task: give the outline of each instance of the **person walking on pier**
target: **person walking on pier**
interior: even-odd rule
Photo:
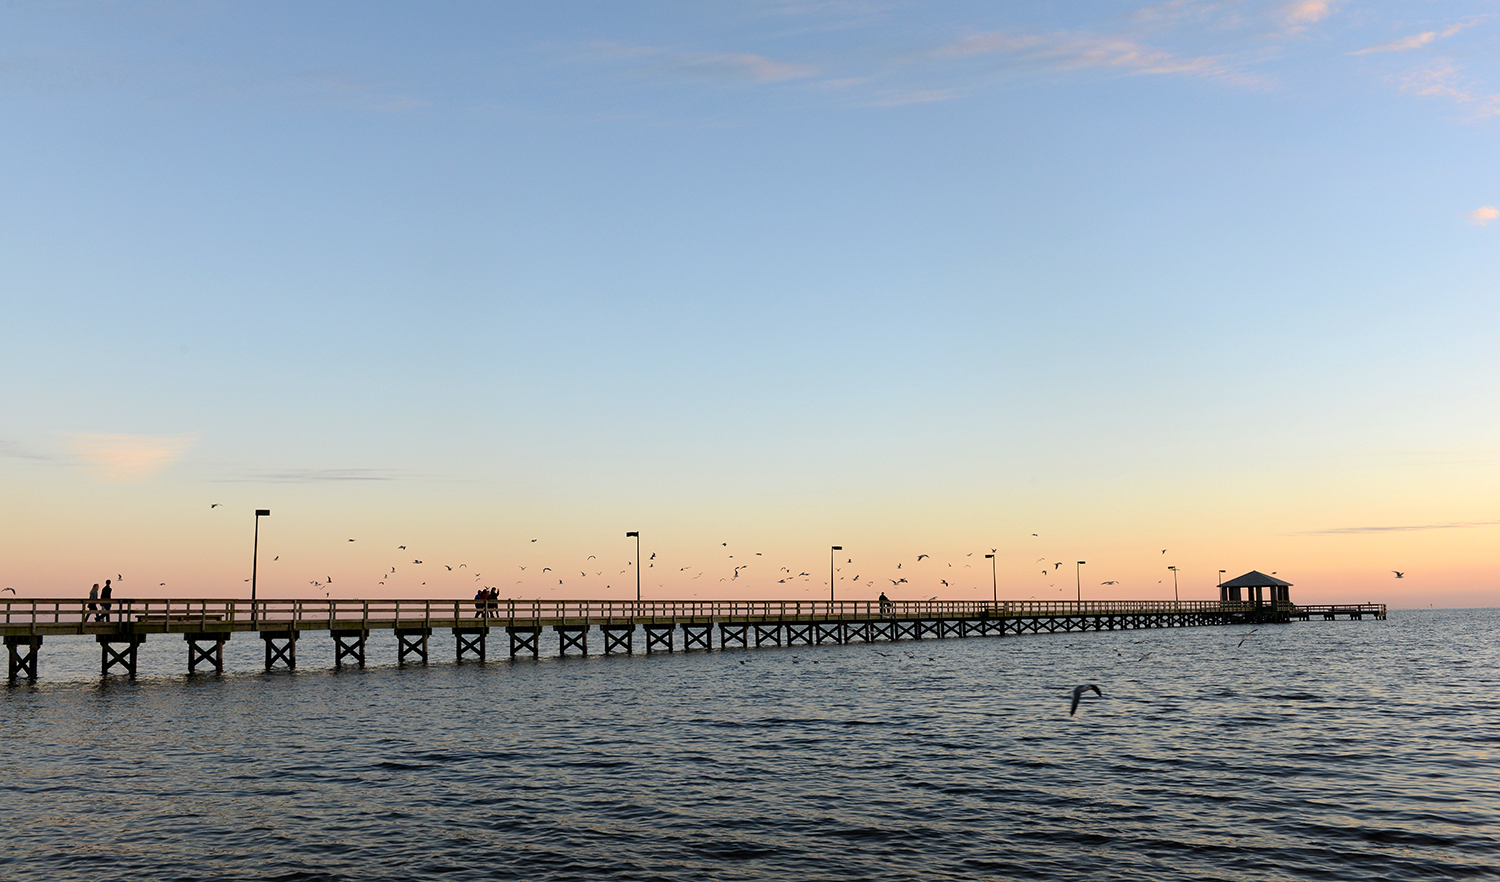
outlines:
[[[477,589],[474,598],[477,617],[482,619],[488,617],[487,603],[488,597],[488,591],[482,587]]]
[[[88,621],[91,617],[97,619],[97,604],[93,602],[99,598],[100,587],[98,583],[94,583],[88,595],[89,602],[87,606],[88,613],[84,617],[84,621]]]
[[[102,611],[96,616],[96,621],[109,621],[110,617],[112,590],[111,580],[107,578],[100,595]]]

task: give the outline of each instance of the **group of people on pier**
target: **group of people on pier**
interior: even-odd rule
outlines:
[[[496,615],[498,608],[498,588],[482,588],[477,590],[474,598],[476,611],[479,618],[489,618]]]
[[[112,585],[110,579],[106,579],[102,591],[98,583],[94,584],[89,593],[88,613],[85,617],[85,622],[91,616],[94,621],[101,622],[109,621],[112,604]],[[97,604],[93,601],[103,601]]]

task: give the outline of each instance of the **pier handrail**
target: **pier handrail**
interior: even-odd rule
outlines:
[[[46,628],[49,633],[97,633],[126,626],[161,625],[168,630],[256,630],[394,627],[434,627],[434,623],[525,622],[531,627],[563,622],[583,624],[638,624],[692,620],[826,621],[923,618],[927,619],[997,617],[1007,618],[1185,613],[1246,613],[1269,605],[1245,601],[1045,601],[891,600],[884,604],[868,600],[625,600],[509,599],[486,609],[494,614],[482,618],[474,600],[445,598],[335,599],[146,598],[115,597],[107,601],[83,598],[29,598],[0,600],[0,623],[9,634]],[[1276,608],[1289,611],[1385,613],[1385,603],[1299,605],[1281,603]]]

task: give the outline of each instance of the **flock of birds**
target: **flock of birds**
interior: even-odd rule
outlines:
[[[984,586],[983,560],[975,567],[974,559],[977,552],[969,552],[962,558],[940,564],[927,553],[916,554],[914,559],[895,561],[893,569],[878,577],[867,577],[863,571],[844,577],[845,567],[853,567],[854,559],[847,556],[844,565],[835,564],[833,577],[846,588],[855,587],[895,592],[905,585],[911,592],[919,584],[951,591],[957,588],[969,591],[981,591]],[[760,551],[739,556],[729,552],[729,542],[720,542],[722,558],[707,565],[695,564],[673,567],[678,574],[691,572],[690,583],[703,578],[717,579],[717,583],[734,584],[767,570],[770,584],[789,586],[804,593],[826,590],[829,584],[813,574],[821,569],[816,565],[812,568],[780,566],[771,571]],[[572,584],[581,592],[614,591],[613,580],[618,576],[629,577],[636,565],[636,561],[627,559],[618,572],[609,567],[609,575],[594,553],[575,564],[578,575],[575,579],[569,574],[575,570],[552,565],[536,566],[540,561],[518,564],[513,585],[527,586],[521,590],[553,592]],[[411,587],[426,587],[429,581],[422,576],[437,570],[405,570],[389,562],[372,584],[383,587],[396,582]],[[483,572],[460,573],[470,569],[466,562],[442,564],[443,588],[456,587],[452,580],[461,575],[471,575],[470,584],[477,589],[498,591],[498,584],[486,584]],[[1057,578],[1065,562],[1039,556],[1035,562],[1046,564],[1039,570],[1047,588],[1064,595],[1069,585],[1059,584]],[[306,580],[308,585],[332,599],[334,581],[331,575]],[[642,569],[655,569],[659,553],[653,552],[642,564]],[[420,568],[427,565],[421,556],[415,556],[403,567]],[[1120,586],[1122,580],[1108,579],[1098,583],[1100,587]],[[505,580],[493,572],[490,581],[498,583]],[[627,578],[620,580],[634,587],[638,579]],[[1406,572],[1392,570],[1396,579],[1403,579]],[[16,595],[16,588],[6,586],[3,591]],[[280,554],[271,557],[271,563],[280,563]],[[211,503],[211,511],[224,506],[220,503]],[[396,550],[406,552],[405,544],[396,546]],[[665,582],[658,582],[653,588],[665,588]],[[356,543],[358,539],[350,537],[345,544]],[[539,538],[531,538],[529,544],[538,544]],[[920,580],[917,584],[908,579],[908,575]],[[991,548],[989,555],[998,554],[998,549]],[[1160,549],[1160,555],[1166,555],[1169,549]],[[1032,593],[1029,599],[1038,599],[1038,593]],[[167,587],[167,582],[160,582],[157,587]],[[407,571],[415,577],[407,581]],[[1032,538],[1040,538],[1038,533],[1031,533]],[[702,591],[690,593],[697,598]],[[937,594],[925,599],[937,600]],[[1043,592],[1039,584],[1034,590]],[[644,582],[644,572],[639,581]]]

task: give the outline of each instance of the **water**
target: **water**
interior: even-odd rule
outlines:
[[[1389,621],[1315,622],[1277,626],[1233,627],[992,638],[452,665],[450,636],[434,634],[432,666],[332,671],[327,637],[303,638],[297,672],[259,673],[260,641],[235,639],[228,650],[240,672],[187,678],[183,643],[163,640],[143,646],[141,680],[97,679],[98,647],[86,639],[48,639],[39,683],[0,691],[0,878],[15,880],[371,880],[426,879],[819,880],[866,879],[1500,879],[1500,699],[1495,696],[1500,610],[1393,612]],[[1068,717],[1071,687],[1088,681],[1102,687]],[[396,656],[372,640],[371,662]]]

